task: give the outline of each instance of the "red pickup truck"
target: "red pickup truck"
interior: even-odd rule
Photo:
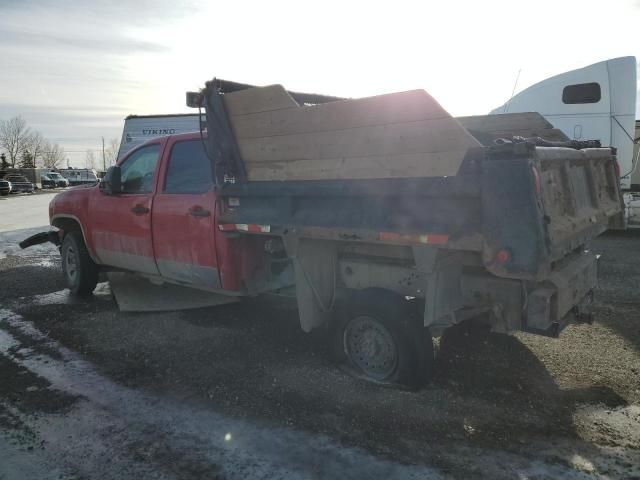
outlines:
[[[97,186],[75,187],[56,196],[50,204],[50,223],[59,230],[41,233],[21,243],[22,248],[48,240],[60,245],[63,269],[71,292],[85,296],[95,289],[100,268],[128,271],[153,279],[238,297],[276,291],[296,296],[302,329],[328,328],[335,357],[353,372],[376,382],[420,385],[429,379],[434,364],[432,338],[461,323],[478,322],[500,333],[520,330],[556,337],[570,320],[585,316],[597,281],[597,257],[586,248],[592,237],[621,224],[622,208],[614,151],[593,142],[550,142],[537,138],[503,138],[505,128],[519,120],[518,133],[538,115],[478,118],[467,130],[423,91],[352,100],[298,94],[276,87],[255,88],[211,82],[193,101],[206,110],[207,132],[156,138],[127,153]]]
[[[108,182],[98,186],[77,187],[54,197],[49,207],[51,225],[58,227],[64,271],[72,293],[82,295],[91,294],[98,280],[98,265],[134,272],[208,290],[224,290],[226,294],[243,294],[246,281],[252,275],[256,262],[256,249],[250,248],[252,239],[236,241],[229,238],[217,227],[216,199],[213,189],[211,164],[204,151],[199,133],[159,138],[146,143],[126,156],[120,164],[121,186],[117,195],[105,191]]]

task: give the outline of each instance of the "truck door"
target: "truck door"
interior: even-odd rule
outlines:
[[[168,155],[165,155],[165,164],[154,202],[152,217],[152,226],[154,250],[159,271],[162,276],[196,286],[208,288],[221,288],[215,245],[215,198],[211,163],[199,138],[192,139],[172,139],[167,146]]]
[[[142,273],[158,274],[153,252],[151,229],[151,212],[153,195],[157,178],[156,169],[164,141],[145,146],[135,151],[121,163],[121,192],[114,195],[106,195],[97,189],[91,197],[89,211],[92,212],[90,234],[100,263]]]

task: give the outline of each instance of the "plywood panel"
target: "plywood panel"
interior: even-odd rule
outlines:
[[[343,130],[244,139],[240,141],[241,158],[247,163],[294,160],[302,160],[379,155],[397,155],[407,153],[422,153],[464,150],[470,146],[466,135],[460,135],[460,127],[453,118],[444,118],[435,120],[360,127]]]
[[[224,95],[223,98],[227,112],[230,116],[241,115],[252,113],[294,108],[298,107],[297,103],[281,85],[273,85],[271,86],[247,89]]]
[[[465,129],[484,132],[499,131],[522,130],[535,130],[550,129],[554,126],[549,122],[540,114],[536,112],[525,112],[523,113],[515,113],[491,115],[459,117],[456,118]]]
[[[468,150],[456,151],[410,154],[369,156],[365,157],[301,160],[255,163],[251,165],[250,174],[250,180],[263,181],[312,180],[346,178],[355,179],[398,178],[447,176],[452,174],[452,166],[456,166],[456,171]]]
[[[400,178],[455,175],[465,155],[470,148],[479,147],[479,143],[429,95],[424,90],[418,90],[361,99],[340,101],[311,106],[292,105],[281,85],[248,90],[225,95],[225,104],[247,173],[249,180],[288,180]]]
[[[235,134],[238,139],[274,136],[287,134],[337,130],[373,125],[380,125],[441,118],[451,118],[449,114],[429,95],[423,90],[409,91],[360,99],[332,102],[320,105],[300,107],[296,109],[279,110],[249,114],[242,113],[234,108],[227,107],[227,113],[231,116]]]
[[[483,132],[471,132],[476,134],[477,138],[486,145],[494,145],[493,140],[500,138],[510,138],[516,136],[527,138],[534,137],[540,137],[549,141],[566,141],[570,139],[560,130],[556,129],[544,129],[540,130],[536,129],[537,130],[517,130],[505,131]]]

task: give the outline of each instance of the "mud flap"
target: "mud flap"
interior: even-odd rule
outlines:
[[[337,274],[336,255],[336,246],[330,242],[323,242],[301,239],[293,242],[285,241],[287,252],[293,261],[296,284],[296,295],[301,327],[305,332],[309,332],[315,328],[328,324],[334,304]]]
[[[215,306],[237,302],[238,298],[203,291],[167,283],[159,285],[153,284],[145,278],[130,274],[117,272],[107,273],[111,289],[116,299],[120,311],[129,312],[153,312],[182,310]]]
[[[20,249],[25,249],[31,246],[45,243],[50,242],[55,245],[59,246],[61,242],[57,231],[52,230],[47,232],[41,232],[31,236],[24,240],[19,243]]]

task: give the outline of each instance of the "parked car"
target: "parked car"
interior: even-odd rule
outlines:
[[[57,172],[47,172],[41,175],[41,180],[42,188],[56,188],[58,187],[65,188],[69,186],[69,181]]]
[[[51,189],[56,188],[56,184],[55,180],[54,180],[46,174],[42,174],[41,177],[41,184],[43,189],[47,188]]]
[[[12,174],[5,176],[5,179],[11,183],[11,191],[16,193],[20,192],[27,193],[34,193],[34,186],[25,176],[16,174]]]
[[[87,185],[85,184],[94,185],[100,182],[98,178],[97,179],[96,171],[92,169],[70,169],[66,170],[61,170],[60,174],[68,180],[71,186],[82,185]]]
[[[12,185],[10,181],[4,179],[0,179],[0,195],[4,196],[8,196],[12,189]]]

